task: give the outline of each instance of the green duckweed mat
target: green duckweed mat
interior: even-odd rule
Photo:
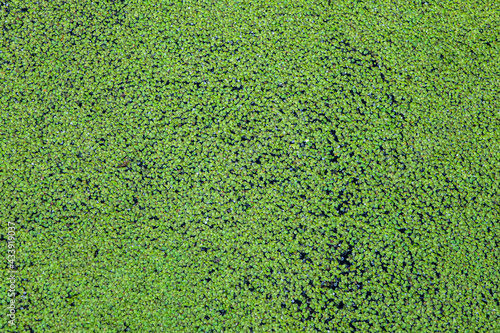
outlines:
[[[500,82],[499,67],[500,3],[496,1],[101,1],[4,1],[0,6],[1,35],[0,46],[0,204],[2,268],[0,332],[500,332],[499,286]]]

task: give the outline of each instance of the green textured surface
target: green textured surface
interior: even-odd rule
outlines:
[[[1,189],[0,210],[3,265],[0,304],[4,310],[8,306],[7,223],[15,223],[15,259],[20,279],[16,281],[16,326],[8,326],[7,309],[0,318],[1,332],[500,332],[499,282],[500,84],[499,67],[500,5],[494,1],[379,1],[322,1],[155,1],[91,2],[69,1],[9,2],[1,6],[0,77],[0,175]]]

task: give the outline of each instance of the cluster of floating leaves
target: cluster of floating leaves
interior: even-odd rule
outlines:
[[[469,6],[434,2],[304,1],[114,1],[110,2],[40,1],[21,8],[16,2],[1,5],[3,31],[0,59],[2,221],[17,223],[18,304],[16,329],[20,332],[96,331],[167,332],[339,332],[360,331],[491,332],[499,330],[498,280],[499,152],[498,53],[498,11],[482,3]],[[6,316],[2,317],[0,326],[7,331]]]

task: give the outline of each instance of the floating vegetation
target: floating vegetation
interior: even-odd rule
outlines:
[[[70,1],[8,2],[1,4],[2,38],[0,51],[1,149],[1,204],[3,252],[8,266],[3,281],[4,299],[5,314],[0,324],[2,332],[499,332],[499,137],[499,7],[489,3],[381,1],[323,1]]]

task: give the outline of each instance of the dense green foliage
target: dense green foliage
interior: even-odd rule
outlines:
[[[1,317],[0,332],[217,332],[499,332],[499,139],[500,135],[499,4],[494,1],[331,1],[185,1],[53,1],[7,2],[1,6],[2,40],[0,45],[1,185],[0,215],[4,242],[8,221],[16,223],[16,264],[18,269],[16,327],[9,327],[6,315]],[[0,302],[6,309],[8,282],[4,282]],[[1,246],[3,258],[7,258],[7,246]]]

